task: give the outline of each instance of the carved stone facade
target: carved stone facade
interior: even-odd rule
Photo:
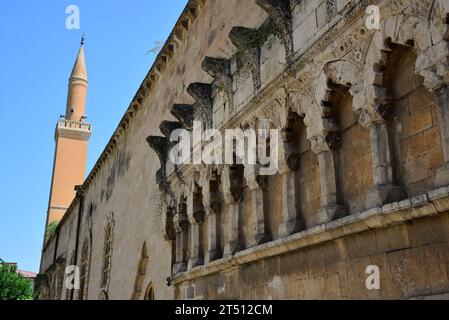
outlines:
[[[109,155],[99,162],[61,224],[57,236],[67,238],[63,245],[54,237],[44,248],[42,274],[50,270],[55,258],[85,240],[72,234],[87,233],[83,204],[89,202],[97,206],[91,227],[92,238],[103,239],[104,233],[99,226],[114,211],[114,248],[108,292],[110,298],[136,298],[136,281],[150,283],[155,299],[281,299],[406,299],[449,294],[449,112],[449,4],[448,0],[338,0],[330,1],[264,0],[230,1],[191,1],[130,108],[131,117],[125,119],[106,150]],[[206,129],[279,129],[278,171],[270,176],[260,175],[260,165],[172,165],[169,154],[173,144],[169,137],[177,128],[192,131],[195,121],[200,121]],[[366,267],[379,266],[381,274],[381,290],[370,291],[365,287]],[[91,260],[89,298],[98,298],[101,264]],[[380,30],[367,28],[366,8],[375,4],[380,10]],[[147,252],[144,271],[140,270],[142,243]],[[146,136],[152,152],[142,153]],[[257,142],[267,144],[267,138],[258,136]],[[80,231],[73,231],[79,218]],[[99,253],[101,243],[91,248]],[[129,270],[129,278],[118,275]]]

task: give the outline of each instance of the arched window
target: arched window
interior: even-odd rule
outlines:
[[[87,241],[85,241],[83,246],[81,258],[80,279],[80,285],[79,300],[86,300],[87,298],[88,287],[89,267],[90,263],[89,258],[89,246]]]
[[[145,293],[145,299],[143,300],[155,300],[154,290],[152,282],[150,282]]]
[[[106,288],[108,286],[111,266],[112,249],[113,235],[113,224],[111,220],[107,225],[105,232],[104,252],[103,261],[102,275],[101,280],[101,286],[102,288]]]

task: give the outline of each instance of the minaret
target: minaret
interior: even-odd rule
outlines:
[[[53,222],[59,222],[75,197],[75,186],[83,184],[87,157],[88,143],[91,133],[91,125],[85,122],[85,107],[88,83],[84,52],[84,38],[82,38],[80,47],[72,73],[69,80],[67,104],[65,117],[61,117],[57,124],[55,132],[55,140],[56,144],[52,179],[46,225],[47,226]]]

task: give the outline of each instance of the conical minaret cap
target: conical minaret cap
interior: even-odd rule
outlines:
[[[70,77],[71,79],[73,78],[78,79],[82,79],[86,81],[88,80],[87,75],[87,71],[85,62],[84,45],[81,45],[81,46],[78,53],[77,58]]]

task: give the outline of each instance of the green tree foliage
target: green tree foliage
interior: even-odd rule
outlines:
[[[32,300],[34,295],[32,286],[32,282],[28,279],[17,273],[17,267],[8,265],[1,260],[0,261],[0,300]]]

